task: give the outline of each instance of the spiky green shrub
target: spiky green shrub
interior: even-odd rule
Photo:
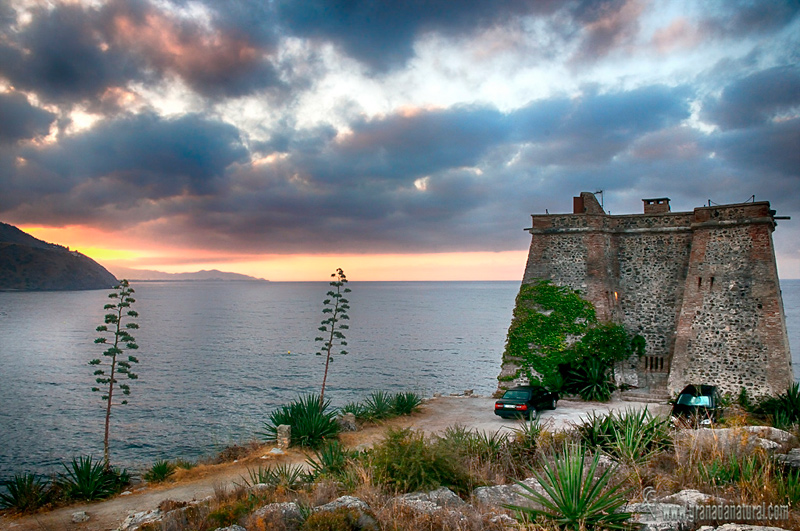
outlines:
[[[375,391],[368,396],[363,403],[364,409],[364,418],[367,420],[381,420],[389,418],[393,416],[394,408],[394,401],[392,396],[388,393],[384,391]]]
[[[12,509],[21,512],[28,512],[33,511],[39,508],[47,502],[48,494],[48,483],[31,473],[15,474],[13,478],[4,484],[6,492],[0,491],[0,508],[5,509]]]
[[[315,451],[315,457],[310,457],[306,461],[310,468],[310,474],[313,478],[326,477],[338,478],[344,473],[350,459],[354,456],[343,447],[339,441],[330,441],[319,449]]]
[[[344,406],[339,409],[339,414],[345,414],[350,413],[354,415],[357,419],[363,419],[365,415],[366,410],[363,404],[356,402],[349,402]]]
[[[318,394],[303,395],[298,399],[273,411],[261,434],[267,441],[275,441],[277,437],[277,426],[282,425],[291,425],[291,444],[305,447],[318,448],[327,441],[338,436],[339,430],[335,411],[330,410],[330,400],[321,402]]]
[[[126,471],[113,468],[106,470],[102,461],[94,461],[91,455],[85,457],[73,458],[69,464],[63,463],[66,473],[61,476],[59,483],[65,494],[68,498],[78,500],[95,500],[109,497],[120,491],[129,481],[130,477]]]
[[[774,426],[781,429],[800,423],[800,383],[796,382],[783,393],[777,396],[767,398],[761,401],[755,409],[756,412],[771,417]]]
[[[466,492],[473,482],[463,464],[451,447],[434,441],[429,443],[422,434],[407,429],[389,429],[384,440],[374,448],[369,456],[369,462],[376,480],[392,490],[400,492],[409,492],[421,490],[429,490],[445,486],[457,492]]]
[[[589,414],[584,422],[578,426],[578,432],[584,445],[591,448],[596,448],[618,461],[628,464],[642,463],[657,452],[671,448],[673,443],[669,420],[664,417],[654,416],[650,414],[647,408],[637,411],[629,408],[623,411],[609,413],[605,415],[598,415],[593,412]]]
[[[391,408],[393,414],[398,416],[405,415],[410,415],[418,409],[422,402],[421,397],[412,392],[401,392],[395,394],[392,400]]]
[[[627,502],[626,496],[628,492],[621,484],[612,482],[615,467],[610,467],[601,473],[597,472],[600,453],[595,453],[587,466],[584,448],[578,444],[565,447],[563,454],[556,457],[555,461],[546,465],[540,473],[533,473],[545,491],[545,496],[523,483],[517,483],[526,491],[521,495],[543,507],[539,509],[510,505],[503,506],[516,512],[518,519],[524,522],[533,519],[538,519],[564,530],[581,531],[594,529],[603,530],[625,530],[635,528],[630,522],[631,514],[620,510]]]
[[[568,377],[565,381],[564,388],[565,392],[576,392],[583,400],[592,401],[607,402],[611,397],[612,392],[617,388],[610,374],[610,367],[594,358],[588,358],[583,360],[569,370]]]
[[[258,484],[265,484],[274,487],[282,487],[288,490],[293,490],[302,485],[307,478],[302,466],[285,463],[281,463],[269,468],[248,469],[249,481],[245,478],[245,483],[250,486]]]
[[[164,482],[175,473],[176,465],[167,460],[157,460],[152,466],[148,472],[144,474],[144,479],[149,482],[153,483]]]

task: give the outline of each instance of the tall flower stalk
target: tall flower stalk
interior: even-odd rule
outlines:
[[[112,406],[117,404],[113,402],[115,387],[119,388],[124,396],[130,395],[130,386],[125,383],[119,383],[117,376],[124,375],[129,379],[137,379],[138,375],[131,371],[132,364],[138,363],[138,359],[131,355],[124,357],[124,350],[137,350],[138,346],[129,331],[139,329],[138,324],[129,320],[138,317],[138,313],[130,308],[135,301],[132,296],[134,292],[127,280],[122,280],[107,297],[116,299],[116,303],[105,304],[104,310],[108,311],[105,316],[103,325],[97,326],[96,331],[107,334],[95,339],[95,344],[109,345],[103,353],[104,359],[92,359],[89,364],[97,367],[94,373],[98,387],[92,387],[92,392],[103,392],[102,399],[106,402],[104,444],[104,465],[106,470],[110,469],[109,437]],[[118,405],[128,404],[127,400],[123,399]]]
[[[324,352],[326,359],[325,368],[320,397],[320,403],[323,403],[329,365],[333,360],[332,353],[337,344],[341,347],[347,347],[346,337],[341,331],[349,329],[349,325],[340,323],[340,321],[349,320],[347,312],[350,308],[349,302],[343,295],[352,291],[344,286],[348,281],[342,269],[338,268],[331,276],[334,280],[330,282],[331,289],[327,293],[328,298],[323,301],[323,311],[328,317],[322,321],[318,329],[324,336],[315,337],[315,341],[322,342],[322,348],[315,354],[321,356]],[[347,355],[347,351],[343,349],[338,354]]]

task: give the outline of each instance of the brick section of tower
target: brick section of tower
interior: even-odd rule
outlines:
[[[532,238],[523,285],[543,278],[578,290],[595,305],[599,319],[620,322],[630,331],[645,336],[647,355],[618,369],[618,376],[627,383],[656,391],[679,391],[685,383],[713,383],[734,394],[744,386],[752,396],[782,392],[792,381],[791,362],[771,234],[775,227],[774,214],[766,202],[698,208],[691,212],[669,212],[668,200],[645,214],[607,216],[593,194],[584,192],[575,203],[583,206],[583,213],[532,215]],[[503,374],[511,374],[518,360],[504,360]]]

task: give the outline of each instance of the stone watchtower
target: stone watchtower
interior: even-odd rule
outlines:
[[[772,240],[776,217],[767,201],[696,208],[693,212],[671,212],[668,198],[644,199],[644,214],[608,216],[591,193],[585,192],[573,200],[573,214],[532,215],[531,244],[523,285],[543,278],[577,290],[595,305],[598,319],[619,322],[631,332],[645,336],[647,354],[618,373],[625,382],[654,394],[675,393],[688,383],[716,384],[725,392],[738,393],[743,386],[751,396],[782,393],[793,381],[790,353]]]

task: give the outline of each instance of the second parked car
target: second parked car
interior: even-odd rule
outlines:
[[[494,409],[495,414],[504,418],[513,418],[522,417],[528,419],[535,417],[538,410],[547,409],[555,409],[559,398],[557,393],[549,391],[544,386],[530,385],[528,386],[520,386],[509,389],[504,394],[495,404]]]

